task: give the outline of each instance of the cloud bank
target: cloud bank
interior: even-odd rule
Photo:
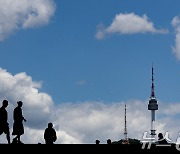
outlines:
[[[180,60],[180,17],[179,16],[175,16],[172,21],[171,23],[172,25],[175,29],[176,36],[175,41],[175,45],[172,49],[173,52],[178,60]]]
[[[58,105],[54,103],[50,95],[39,91],[42,86],[41,82],[32,81],[34,80],[25,73],[20,73],[13,75],[5,69],[0,68],[0,101],[7,98],[9,101],[9,105],[7,108],[9,115],[9,121],[12,133],[13,117],[12,113],[17,101],[22,100],[23,102],[23,111],[24,115],[27,120],[24,124],[25,128],[25,133],[22,137],[22,141],[25,143],[37,144],[38,143],[44,143],[43,134],[46,127],[49,122],[52,122],[57,132],[58,139],[55,144],[75,144],[90,143],[94,144],[96,139],[99,139],[104,144],[109,137],[113,142],[124,138],[124,105],[127,104],[127,121],[128,137],[133,138],[141,139],[144,132],[150,130],[150,111],[147,110],[148,101],[132,100],[124,102],[116,102],[108,103],[92,101],[77,103],[63,103]],[[157,133],[168,131],[170,132],[170,138],[175,140],[178,136],[179,126],[178,127],[179,119],[180,107],[179,103],[174,103],[164,104],[163,102],[159,102],[159,111],[157,111],[157,121],[156,125]],[[0,143],[7,143],[4,133],[0,137]]]
[[[19,29],[24,29],[37,27],[41,26],[46,25],[48,24],[55,11],[55,5],[54,0],[7,0],[0,0],[0,41],[4,40],[6,38],[10,35],[15,31]]]
[[[120,34],[129,34],[146,33],[157,33],[164,34],[168,32],[167,30],[163,29],[159,29],[155,28],[153,22],[150,21],[146,15],[140,16],[133,13],[128,13],[124,14],[120,13],[121,14],[117,14],[113,20],[113,21],[109,27],[105,28],[102,24],[98,26],[98,29],[96,34],[96,38],[100,40],[101,39],[105,38],[107,34],[108,35],[117,33]]]

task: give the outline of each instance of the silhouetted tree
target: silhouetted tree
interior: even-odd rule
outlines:
[[[137,139],[133,139],[129,138],[128,139],[129,144],[141,144],[141,141]],[[124,144],[125,140],[126,139],[120,139],[122,140],[112,142],[112,144]]]
[[[54,128],[53,129],[53,124],[52,123],[48,123],[48,128],[45,129],[44,134],[45,143],[48,144],[53,144],[57,139],[56,132]]]
[[[6,139],[7,137],[8,144],[10,144],[10,134],[9,127],[8,118],[8,114],[6,110],[6,108],[8,105],[8,101],[7,100],[3,100],[2,105],[2,107],[0,109],[0,135],[4,133],[6,134]]]
[[[20,101],[18,101],[17,104],[17,106],[14,110],[13,116],[14,120],[13,129],[12,135],[18,135],[13,139],[13,143],[22,143],[20,139],[20,136],[24,134],[24,130],[23,121],[27,122],[26,121],[26,120],[23,116],[21,106],[22,108],[23,103]]]

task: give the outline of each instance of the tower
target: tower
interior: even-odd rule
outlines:
[[[127,130],[127,123],[126,110],[127,112],[126,103],[125,106],[125,121],[124,134],[125,140],[126,142],[128,140],[127,133],[128,135]]]
[[[158,106],[157,101],[155,96],[154,83],[154,68],[152,65],[152,82],[151,91],[151,95],[148,106],[148,110],[152,111],[151,112],[151,132],[150,134],[152,138],[155,138],[156,133],[155,126],[155,111],[158,110]]]
[[[123,142],[121,143],[124,144],[129,144],[129,141],[127,135],[128,134],[127,129],[127,108],[125,103],[125,116],[124,121],[125,119],[124,123],[125,121],[124,125],[125,123],[124,127],[125,125],[124,130],[124,137],[125,137]]]

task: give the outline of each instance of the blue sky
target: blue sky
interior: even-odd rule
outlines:
[[[44,82],[41,90],[50,94],[56,103],[67,102],[73,102],[90,100],[97,101],[101,100],[107,102],[118,101],[132,99],[146,99],[150,96],[151,74],[151,67],[153,61],[155,69],[155,82],[156,94],[158,98],[164,101],[179,101],[180,97],[179,93],[180,89],[179,83],[180,71],[180,64],[172,53],[172,47],[175,43],[175,33],[171,23],[172,19],[180,14],[179,7],[180,2],[177,0],[172,1],[168,0],[151,1],[143,0],[125,0],[127,1],[120,0],[116,1],[104,0],[92,1],[84,0],[71,1],[69,0],[59,0],[54,2],[56,3],[56,10],[48,25],[41,27],[30,29],[23,29],[15,31],[11,36],[0,42],[1,60],[1,67],[6,69],[12,73],[25,72],[35,80]],[[141,34],[114,34],[102,40],[97,40],[95,37],[98,25],[103,23],[105,27],[110,25],[116,15],[122,13],[133,13],[142,17],[145,13],[149,20],[154,23],[154,27],[158,28],[169,29],[169,34],[153,34],[149,33]]]
[[[179,117],[180,85],[180,17],[179,0],[112,0],[23,0],[20,4],[18,0],[0,0],[0,88],[0,99],[9,99],[11,103],[10,111],[18,98],[25,102],[25,115],[30,119],[26,129],[31,129],[30,135],[36,136],[38,131],[42,132],[50,117],[56,117],[54,121],[58,133],[61,137],[59,143],[86,143],[93,142],[98,134],[103,136],[103,140],[109,137],[104,135],[107,134],[115,139],[120,133],[123,134],[123,129],[122,125],[123,121],[124,102],[129,103],[129,121],[128,126],[132,129],[141,125],[140,122],[146,122],[139,130],[139,134],[136,132],[130,132],[130,135],[140,135],[145,130],[149,129],[150,122],[149,118],[150,112],[147,112],[147,106],[151,91],[151,68],[153,62],[155,77],[155,93],[160,105],[160,110],[158,115],[159,121],[157,125],[157,129],[162,131],[171,130],[175,139],[178,131],[177,120],[173,117]],[[36,141],[28,137],[29,133],[25,138],[27,142]],[[96,120],[96,124],[92,125],[92,120]],[[83,125],[85,121],[87,128]],[[107,133],[101,130],[106,130],[107,127]],[[137,107],[137,112],[133,110]],[[78,126],[73,124],[78,122]],[[97,131],[97,135],[92,133]]]

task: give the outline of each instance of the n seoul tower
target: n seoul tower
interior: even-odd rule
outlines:
[[[151,91],[151,95],[148,106],[148,110],[152,111],[151,112],[151,132],[150,134],[152,138],[155,138],[156,134],[155,125],[155,111],[158,110],[158,106],[157,101],[155,96],[154,85],[154,68],[152,65],[152,82]]]

